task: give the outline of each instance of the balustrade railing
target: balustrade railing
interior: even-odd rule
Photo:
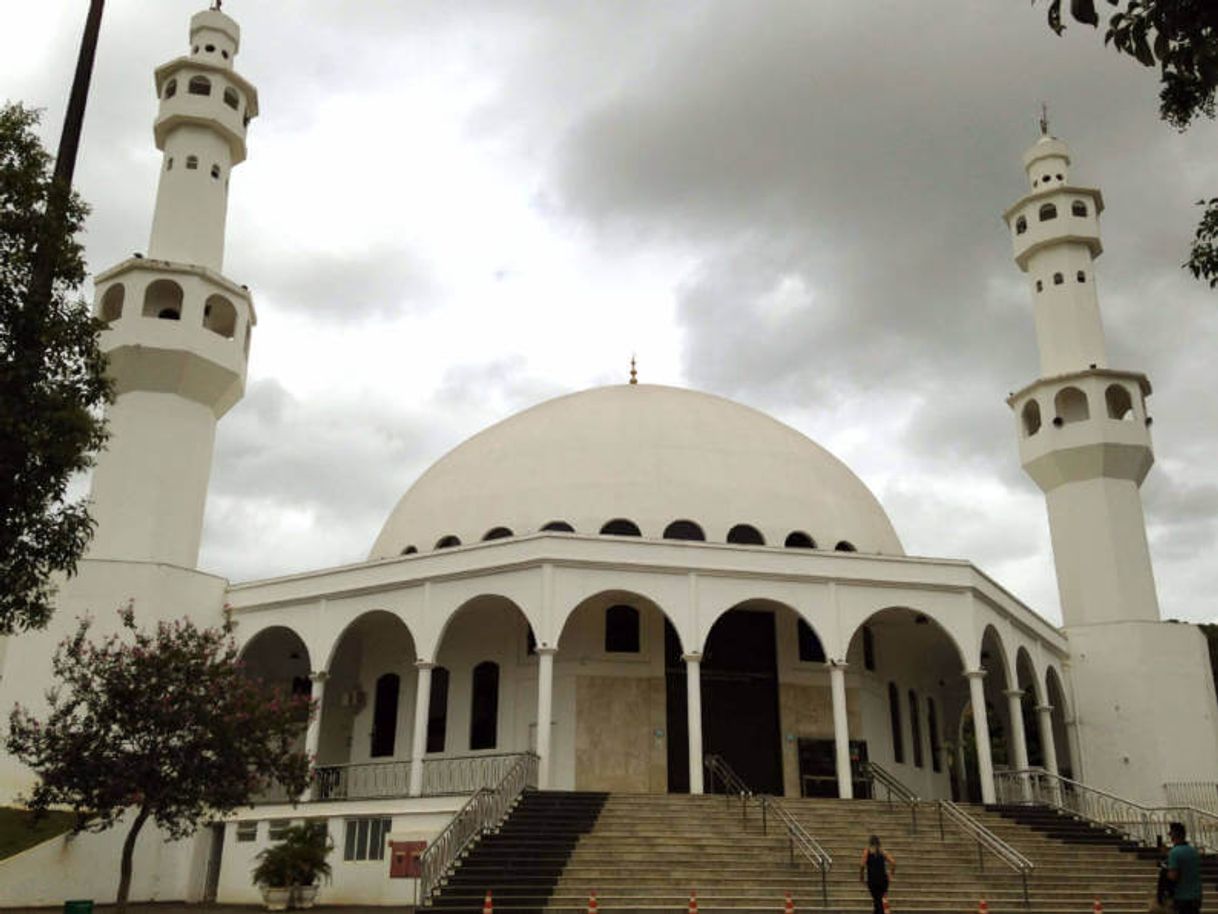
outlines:
[[[1168,782],[1164,784],[1168,805],[1192,807],[1211,813],[1218,814],[1218,782]]]
[[[409,792],[411,760],[321,766],[315,769],[312,796],[315,800],[373,799],[406,796]],[[433,758],[423,758],[422,796],[435,796],[467,794],[497,784],[521,756],[514,752]]]
[[[1161,837],[1166,840],[1170,823],[1179,821],[1185,825],[1190,842],[1200,850],[1218,852],[1218,815],[1190,804],[1176,804],[1153,807],[1141,804],[1037,768],[1015,771],[996,773],[995,780],[998,803],[1017,805],[1039,805],[1048,806],[1089,822],[1144,846],[1153,847]]]
[[[450,823],[425,849],[420,858],[420,898],[423,904],[430,904],[433,893],[447,876],[455,863],[472,843],[501,823],[526,789],[537,785],[538,755],[531,753],[512,755],[512,762],[492,789],[483,788],[476,791],[456,814]]]

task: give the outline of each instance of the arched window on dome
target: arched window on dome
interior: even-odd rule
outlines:
[[[191,78],[188,84],[188,92],[192,95],[209,96],[211,93],[211,83],[209,79],[203,76],[196,76]]]
[[[798,618],[797,623],[798,654],[800,662],[824,663],[826,658],[821,641],[812,628],[804,619]]]
[[[921,741],[921,723],[917,693],[911,689],[908,693],[913,763],[915,767],[920,768],[924,766],[923,749]]]
[[[412,545],[408,545],[401,551],[400,555],[404,556],[409,555],[417,554],[418,550],[416,546]]]
[[[1015,230],[1017,235],[1021,235],[1025,233],[1027,229],[1027,220],[1025,216],[1020,215],[1015,222]]]
[[[1062,389],[1055,397],[1055,406],[1057,413],[1055,424],[1067,424],[1089,419],[1089,406],[1086,395],[1080,389],[1071,386]]]
[[[1105,400],[1109,418],[1120,420],[1133,419],[1133,408],[1132,399],[1128,390],[1125,386],[1118,384],[1112,384],[1105,390]]]
[[[1041,413],[1038,401],[1034,399],[1030,399],[1024,406],[1022,412],[1022,420],[1025,437],[1029,437],[1036,434],[1040,430],[1042,423]]]
[[[895,683],[889,682],[888,687],[888,697],[893,755],[894,762],[900,764],[904,763],[904,754],[899,691]]]
[[[784,548],[816,549],[816,544],[812,537],[801,531],[794,531],[789,533],[784,542]]]
[[[182,310],[184,295],[182,288],[178,283],[168,279],[158,279],[149,285],[145,293],[144,303],[142,312],[144,317],[151,317],[167,320],[180,320]]]
[[[370,758],[393,756],[396,739],[397,716],[400,688],[400,678],[396,673],[386,673],[376,680],[371,739]]]
[[[840,552],[850,552],[852,553],[857,551],[856,547],[848,541],[842,540],[835,545],[834,550]]]
[[[604,649],[606,653],[632,653],[636,654],[640,652],[640,616],[637,609],[629,605],[619,604],[608,607],[605,614],[605,624]]]
[[[470,751],[496,748],[499,687],[499,665],[492,661],[484,661],[474,667],[472,677],[470,731],[469,746]]]
[[[446,535],[436,542],[434,549],[440,549],[450,548],[462,545],[461,541],[456,535]]]
[[[488,541],[512,537],[514,535],[512,530],[503,526],[498,526],[489,530],[483,537],[483,541]]]
[[[100,317],[103,322],[110,323],[121,318],[125,296],[125,286],[121,283],[116,283],[108,288],[102,297],[100,311]]]
[[[758,545],[765,545],[765,541],[763,536],[757,528],[747,524],[737,524],[730,529],[727,535],[726,542],[735,544]]]
[[[572,525],[565,521],[557,520],[546,523],[541,529],[542,531],[555,532],[561,532],[574,533],[575,531]]]
[[[705,541],[705,535],[700,525],[688,520],[678,520],[668,524],[663,533],[663,539],[693,541]]]
[[[1085,202],[1081,200],[1076,200],[1072,202],[1071,211],[1073,216],[1078,217],[1086,217],[1088,214],[1088,208]]]
[[[449,672],[444,666],[435,666],[432,671],[427,726],[426,753],[441,752],[445,751],[449,682]]]
[[[619,518],[607,522],[600,530],[600,535],[627,536],[637,537],[641,536],[641,530],[635,523],[629,520]]]

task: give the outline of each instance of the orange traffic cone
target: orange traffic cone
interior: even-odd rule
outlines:
[[[979,900],[978,914],[988,914],[988,905],[984,897]]]
[[[791,892],[789,890],[785,896],[784,914],[795,914],[795,908]]]
[[[590,893],[587,909],[587,914],[598,914],[598,905],[596,895],[596,891],[593,889]]]
[[[482,910],[484,914],[493,914],[493,906],[491,890],[488,889],[485,896]]]
[[[1103,907],[1102,903],[1098,897],[1094,899],[1093,908],[1093,914],[1103,914]]]
[[[688,914],[698,914],[698,909],[696,895],[696,890],[691,890],[690,898],[688,908]]]

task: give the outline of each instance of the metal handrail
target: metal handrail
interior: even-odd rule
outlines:
[[[776,797],[764,794],[755,794],[723,758],[715,753],[704,757],[704,768],[713,778],[717,777],[727,789],[729,803],[733,796],[738,796],[741,802],[743,823],[747,826],[748,803],[752,800],[759,802],[763,834],[768,834],[768,819],[771,812],[781,821],[787,833],[790,864],[795,867],[797,851],[820,869],[823,905],[828,907],[828,871],[832,865],[832,857],[825,849]]]
[[[890,807],[894,798],[908,807],[911,815],[911,828],[913,833],[917,833],[917,809],[922,800],[915,792],[893,775],[877,763],[868,761],[863,763],[865,773],[874,782],[879,784],[885,788]],[[874,798],[875,791],[873,787],[872,794]]]
[[[420,884],[419,897],[423,904],[430,904],[432,895],[449,873],[455,863],[476,840],[499,825],[526,789],[537,785],[538,756],[532,752],[521,754],[493,789],[478,789],[455,815],[450,823],[420,855]]]
[[[315,801],[401,797],[408,796],[412,759],[391,759],[390,760],[317,766],[314,770],[312,796]],[[480,753],[465,755],[424,757],[422,764],[422,796],[460,795],[495,785],[515,763],[519,753]]]
[[[944,838],[944,818],[949,821],[977,843],[979,867],[984,872],[984,851],[988,850],[1002,862],[1021,876],[1025,907],[1030,904],[1028,878],[1035,867],[1032,861],[989,829],[979,821],[954,803],[948,800],[939,800],[935,802],[938,810],[941,840]]]
[[[1203,851],[1218,851],[1218,814],[1184,804],[1150,807],[1039,768],[995,773],[995,784],[999,802],[1015,805],[1042,805],[1054,808],[1147,847],[1155,846],[1159,838],[1166,835],[1171,822],[1178,821],[1184,824],[1194,846]]]

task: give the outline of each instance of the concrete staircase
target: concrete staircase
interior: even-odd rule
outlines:
[[[756,802],[743,818],[740,803],[720,796],[644,795],[541,792],[526,794],[499,832],[484,838],[461,863],[432,904],[446,914],[481,911],[485,891],[492,890],[496,911],[584,913],[593,889],[604,914],[686,911],[691,888],[697,890],[700,914],[780,911],[789,890],[799,911],[871,912],[870,898],[859,879],[859,860],[869,834],[878,834],[898,863],[890,898],[895,913],[970,914],[985,896],[992,914],[1089,914],[1093,900],[1100,896],[1107,914],[1142,914],[1154,891],[1156,872],[1153,863],[1105,843],[1068,843],[982,807],[965,808],[1037,864],[1029,882],[1030,907],[1024,907],[1021,877],[987,854],[981,868],[973,842],[946,823],[941,837],[934,807],[922,806],[914,833],[908,808],[879,801],[788,799],[782,803],[835,858],[827,881],[828,907],[822,901],[821,873],[807,861],[798,859],[792,867],[788,842],[772,817],[764,835]]]

